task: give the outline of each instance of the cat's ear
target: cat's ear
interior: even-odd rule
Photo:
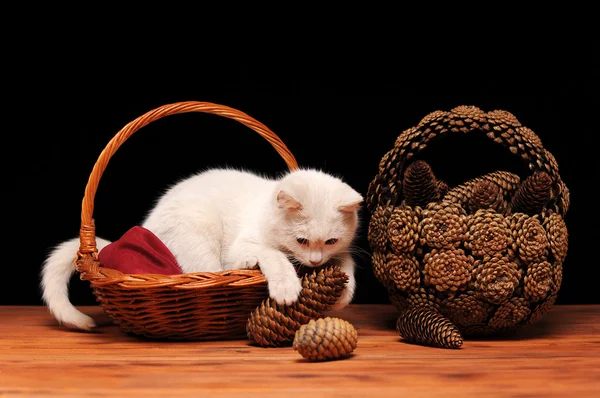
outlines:
[[[338,210],[345,213],[352,213],[357,212],[363,203],[363,199],[361,195],[354,191],[344,200],[342,204],[338,206]]]
[[[302,204],[286,192],[282,190],[277,194],[277,200],[280,207],[288,210],[293,210],[297,211],[302,210],[303,207]]]

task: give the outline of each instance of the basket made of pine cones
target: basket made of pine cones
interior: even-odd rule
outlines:
[[[427,345],[455,348],[462,346],[462,336],[491,334],[514,330],[521,326],[539,321],[555,302],[562,281],[562,266],[568,249],[568,233],[564,218],[570,203],[569,191],[558,174],[558,165],[553,155],[544,148],[539,137],[530,129],[522,125],[513,114],[502,110],[485,112],[474,106],[460,106],[448,111],[436,111],[424,117],[418,125],[401,133],[392,148],[381,159],[378,173],[368,186],[367,205],[370,213],[368,239],[372,252],[372,264],[374,275],[387,290],[391,302],[400,312],[397,321],[397,331],[406,341]],[[523,176],[500,170],[472,179],[452,188],[440,180],[426,161],[415,157],[426,146],[457,133],[484,135],[507,148],[516,156],[515,160],[528,162],[529,172]]]

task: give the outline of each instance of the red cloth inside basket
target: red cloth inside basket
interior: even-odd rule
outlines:
[[[111,243],[102,249],[99,253],[99,261],[103,267],[114,269],[126,274],[160,274],[167,275],[182,274],[182,271],[174,256],[159,238],[149,230],[140,226],[134,226],[129,230],[119,239]]]

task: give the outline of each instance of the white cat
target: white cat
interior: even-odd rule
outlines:
[[[359,221],[359,212],[363,199],[360,194],[339,178],[315,169],[301,169],[289,172],[277,179],[270,179],[247,171],[219,168],[205,171],[183,180],[168,189],[147,216],[142,226],[155,234],[173,253],[184,273],[250,268],[258,264],[268,283],[269,295],[279,303],[290,304],[297,300],[301,287],[300,280],[292,262],[309,267],[317,267],[329,261],[337,261],[349,278],[346,288],[333,309],[341,309],[351,302],[355,291],[354,262],[351,252],[351,245],[355,237]],[[53,315],[61,324],[78,329],[88,330],[96,325],[91,318],[77,310],[69,301],[68,285],[74,270],[73,261],[79,248],[79,237],[57,245],[43,264],[41,285],[44,301]],[[111,242],[97,237],[96,242],[99,251]]]

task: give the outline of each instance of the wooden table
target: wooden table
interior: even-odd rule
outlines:
[[[150,342],[127,335],[110,323],[99,307],[81,307],[83,311],[104,323],[95,333],[76,332],[57,327],[45,308],[30,306],[0,306],[0,396],[129,397],[237,396],[284,397],[300,396],[310,398],[322,396],[351,397],[483,397],[600,397],[600,306],[555,306],[541,322],[521,331],[513,337],[501,339],[466,340],[461,349],[452,350],[413,345],[403,342],[394,329],[395,311],[391,305],[353,305],[340,312],[329,314],[349,320],[359,332],[358,345],[352,356],[342,360],[316,363],[308,362],[290,347],[268,348],[254,346],[247,340],[216,342]]]

